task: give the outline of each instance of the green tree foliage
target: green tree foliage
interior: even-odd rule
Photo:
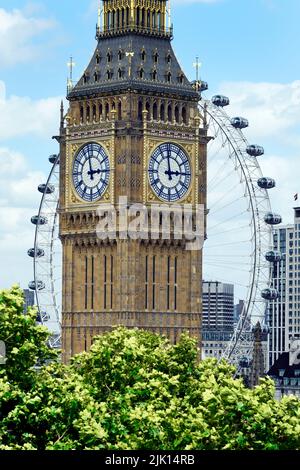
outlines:
[[[33,311],[24,317],[22,313],[22,299],[19,289],[0,293],[0,339],[8,340],[7,359],[6,365],[0,365],[0,449],[78,450],[97,449],[202,450],[234,449],[239,450],[273,450],[300,449],[300,401],[294,397],[285,397],[279,402],[274,399],[274,385],[270,379],[265,379],[253,390],[247,389],[242,381],[233,378],[234,369],[225,362],[218,363],[214,360],[208,360],[198,363],[196,346],[193,339],[183,335],[178,345],[173,346],[164,338],[145,331],[116,328],[110,333],[95,339],[90,352],[76,356],[69,366],[60,364],[46,346],[47,334],[46,330],[35,325],[35,315]],[[39,357],[39,368],[34,367]]]

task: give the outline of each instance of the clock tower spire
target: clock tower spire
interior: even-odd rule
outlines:
[[[60,150],[61,173],[60,188],[60,236],[63,247],[63,300],[62,323],[64,360],[68,361],[73,354],[89,349],[94,337],[107,331],[118,325],[141,328],[165,335],[173,342],[177,341],[183,331],[187,331],[198,339],[200,347],[201,324],[202,250],[188,250],[186,236],[177,237],[174,220],[186,203],[190,208],[195,222],[197,204],[206,205],[206,129],[198,110],[199,92],[186,77],[174,53],[171,42],[173,34],[172,28],[168,21],[168,2],[164,0],[103,0],[101,19],[97,25],[97,45],[90,61],[79,81],[68,92],[69,107],[65,127],[61,127]],[[149,212],[159,205],[158,236],[153,236],[150,215],[146,237],[121,237],[118,230],[121,214],[117,204],[126,197],[126,208],[138,203]],[[100,238],[97,233],[102,214],[106,215],[108,204],[116,208],[116,237]],[[161,233],[165,210],[171,210],[170,235],[167,240]]]

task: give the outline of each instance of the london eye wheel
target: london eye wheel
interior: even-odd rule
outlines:
[[[229,98],[218,95],[209,100],[200,99],[199,110],[210,139],[208,146],[207,188],[208,202],[208,214],[207,235],[204,247],[204,279],[234,284],[237,298],[243,299],[243,306],[233,332],[221,356],[238,366],[242,359],[250,361],[253,348],[252,329],[258,321],[264,326],[267,302],[277,294],[270,287],[270,277],[272,262],[270,251],[272,236],[272,226],[281,222],[281,217],[272,213],[268,192],[276,185],[273,179],[262,175],[258,159],[264,155],[264,148],[255,144],[249,144],[242,130],[248,126],[248,121],[242,117],[229,118],[224,109],[229,103]],[[52,166],[47,182],[38,188],[42,195],[38,214],[30,219],[35,226],[34,247],[27,252],[33,259],[34,280],[28,285],[36,294],[39,320],[50,328],[53,333],[51,345],[55,347],[60,343],[61,319],[61,296],[62,258],[60,241],[58,235],[59,185],[59,155],[52,155],[49,159]]]

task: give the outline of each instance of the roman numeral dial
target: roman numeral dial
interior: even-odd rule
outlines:
[[[162,200],[172,202],[182,199],[187,193],[191,184],[191,165],[188,157],[182,148],[175,144],[171,143],[165,143],[157,147],[150,158],[148,170],[149,181],[152,189],[157,196]]]
[[[72,175],[74,187],[81,199],[88,202],[94,202],[102,197],[109,184],[110,174],[110,165],[109,158],[103,147],[96,143],[88,143],[77,152],[74,159]]]

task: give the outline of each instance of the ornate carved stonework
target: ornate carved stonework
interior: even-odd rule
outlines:
[[[112,223],[104,234],[100,230],[108,215],[96,212],[101,205],[118,203],[120,197],[127,197],[128,205],[138,203],[150,208],[152,204],[173,205],[160,200],[150,185],[149,160],[159,144],[170,143],[182,150],[188,159],[191,177],[188,189],[176,204],[191,204],[194,209],[198,203],[206,205],[206,145],[208,140],[197,105],[199,96],[182,71],[171,46],[172,31],[168,29],[165,19],[166,0],[106,0],[103,5],[106,31],[97,30],[98,43],[86,71],[68,95],[69,104],[67,127],[61,130],[60,148],[60,233],[63,249],[63,282],[62,335],[63,357],[66,362],[75,354],[89,349],[95,335],[102,334],[119,324],[129,327],[142,327],[161,334],[166,334],[172,342],[177,342],[182,332],[188,332],[200,342],[201,334],[202,251],[188,251],[186,239],[177,239],[172,218],[169,240],[161,236],[161,220],[158,218],[157,234],[150,225],[145,230],[144,237],[131,237],[125,231],[121,213],[117,211],[115,215],[116,226]],[[106,190],[95,202],[86,202],[79,197],[73,185],[74,158],[79,150],[89,142],[101,145],[109,159],[109,182]],[[151,9],[154,20],[160,12],[160,29],[153,24],[145,29],[136,15],[138,6]],[[84,176],[92,183],[99,174],[104,179],[104,168],[93,161]],[[113,28],[108,20],[108,14],[113,11],[121,13],[125,7],[124,27]],[[160,171],[169,177],[177,173],[166,166]],[[131,15],[127,19],[127,7]]]

